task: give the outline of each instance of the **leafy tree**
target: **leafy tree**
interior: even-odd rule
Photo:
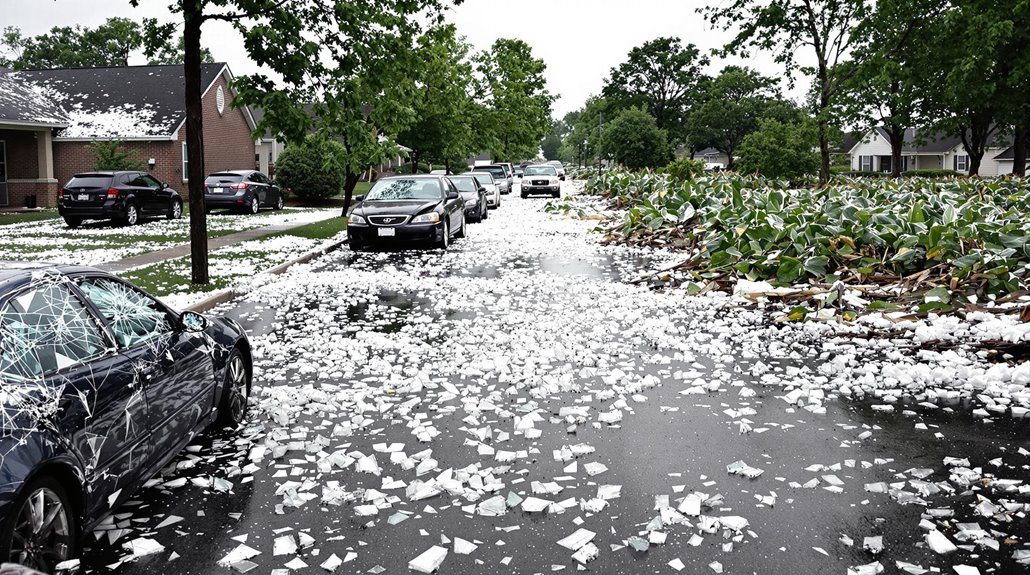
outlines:
[[[931,25],[939,10],[939,4],[930,0],[879,0],[875,10],[862,24],[855,50],[858,64],[842,83],[842,94],[834,103],[836,110],[834,114],[843,124],[856,125],[867,129],[882,125],[892,148],[892,177],[900,177],[902,153],[906,129],[927,123],[925,95],[927,86],[940,68],[940,55],[935,48]],[[852,68],[847,64],[831,70],[831,74],[847,75]],[[894,46],[890,53],[884,50],[884,46]]]
[[[728,65],[708,86],[705,96],[705,101],[690,114],[688,125],[688,138],[693,148],[710,145],[729,157],[729,168],[733,167],[736,152],[746,135],[758,129],[759,120],[766,118],[775,118],[786,122],[796,118],[798,111],[793,104],[781,98],[776,79],[763,76],[751,69]]]
[[[725,54],[741,54],[755,51],[772,52],[776,62],[782,64],[791,78],[797,71],[814,72],[817,84],[815,107],[820,155],[819,180],[823,185],[830,180],[830,142],[833,104],[840,95],[844,84],[854,73],[859,61],[853,59],[845,67],[841,67],[855,42],[854,26],[868,16],[871,0],[732,0],[728,5],[721,4],[699,9],[711,24],[724,30],[736,29],[735,37],[721,50]],[[800,46],[807,46],[816,63],[814,70],[796,65]],[[885,47],[886,53],[892,53],[892,48]]]
[[[562,141],[558,134],[553,132],[544,137],[540,144],[541,150],[545,159],[550,160],[556,160],[560,159],[560,155],[559,151],[562,145]]]
[[[485,138],[495,158],[513,161],[536,157],[541,139],[547,134],[551,124],[551,106],[555,98],[547,91],[544,75],[546,65],[543,60],[533,57],[531,48],[525,41],[501,38],[494,43],[489,51],[481,53],[477,58],[478,71],[483,79],[484,92],[481,98],[486,111],[480,132]]]
[[[280,155],[276,167],[276,181],[295,195],[306,200],[323,200],[337,196],[343,189],[346,178],[345,158],[346,153],[342,145],[322,135],[312,134],[300,143],[287,146]]]
[[[758,173],[767,177],[799,181],[805,176],[815,173],[820,168],[820,157],[813,151],[819,139],[818,128],[810,121],[795,123],[786,123],[773,119],[764,119],[759,122],[759,129],[745,137],[740,148],[739,169],[745,172]]]
[[[149,60],[148,64],[152,65],[167,64],[175,64],[180,65],[184,62],[185,48],[184,38],[181,34],[174,45],[170,42],[166,41],[146,48]],[[209,49],[202,47],[201,56],[202,63],[214,63],[215,61],[213,56]]]
[[[130,151],[123,149],[123,142],[112,140],[108,141],[94,140],[90,145],[93,158],[93,170],[111,170],[115,171],[132,170],[140,171],[144,169],[144,163]]]
[[[625,62],[612,69],[603,89],[603,96],[617,107],[641,106],[654,117],[658,128],[666,130],[678,141],[682,138],[684,123],[693,101],[698,98],[699,87],[705,80],[703,70],[710,60],[692,44],[683,45],[679,38],[661,37],[631,49]]]
[[[54,27],[48,33],[33,37],[25,37],[17,27],[6,27],[0,40],[7,55],[5,65],[15,69],[45,69],[74,67],[127,66],[130,54],[142,47],[142,35],[139,31],[139,24],[126,18],[112,17],[96,28],[76,27]]]
[[[439,23],[444,0],[337,0],[328,7],[322,0],[171,0],[168,12],[180,15],[183,23],[187,146],[188,151],[192,277],[193,283],[208,283],[207,236],[204,202],[204,160],[201,70],[202,59],[201,36],[203,23],[214,20],[229,22],[241,34],[249,57],[263,72],[237,78],[235,105],[259,106],[266,112],[255,134],[270,129],[292,143],[301,142],[318,121],[318,130],[339,139],[347,154],[341,161],[347,170],[345,199],[347,206],[362,172],[397,149],[387,136],[398,133],[413,118],[407,102],[415,88],[407,73],[420,63],[413,55],[413,40],[427,23]],[[146,38],[169,37],[175,26],[147,22]],[[128,0],[135,7],[140,0]]]
[[[615,159],[617,163],[631,169],[654,168],[667,164],[672,156],[666,131],[658,128],[655,119],[647,112],[638,108],[631,108],[620,113],[605,129],[601,138],[601,152]]]
[[[578,159],[583,164],[591,164],[595,162],[600,148],[601,126],[605,118],[611,120],[615,114],[614,108],[604,97],[590,96],[582,109],[566,114],[565,121],[571,129],[564,138],[560,153],[562,161],[572,162]]]
[[[451,158],[466,157],[472,152],[472,131],[468,118],[473,88],[468,82],[473,68],[466,58],[469,52],[469,46],[458,38],[453,24],[430,29],[418,39],[417,48],[422,56],[422,65],[417,68],[418,76],[416,80],[419,88],[413,95],[412,104],[415,120],[398,134],[398,140],[411,149],[411,160],[414,165],[425,159],[449,166]]]

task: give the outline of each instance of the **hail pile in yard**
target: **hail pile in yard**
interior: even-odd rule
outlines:
[[[1026,331],[1013,318],[990,315],[897,322],[892,339],[868,338],[866,328],[827,323],[773,324],[771,306],[726,294],[688,295],[685,289],[651,291],[623,280],[673,260],[673,254],[597,245],[586,232],[595,222],[544,214],[538,202],[514,199],[450,252],[340,253],[255,284],[239,312],[246,322],[268,324],[254,335],[256,374],[251,422],[239,434],[193,450],[152,483],[152,496],[114,516],[93,551],[126,547],[110,564],[153,552],[151,568],[172,572],[429,573],[656,572],[766,573],[1015,572],[1030,560],[1025,538],[1030,452],[1024,450],[1030,371],[1025,365],[990,364],[966,343],[990,336],[1022,340]],[[946,352],[914,349],[916,339],[952,335],[959,341]],[[182,564],[188,552],[222,566]]]

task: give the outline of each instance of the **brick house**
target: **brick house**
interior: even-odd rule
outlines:
[[[0,205],[24,205],[26,197],[56,197],[58,182],[54,175],[52,140],[53,131],[68,127],[70,120],[65,111],[34,86],[12,80],[9,73],[0,73]]]
[[[78,68],[24,71],[8,74],[9,81],[23,84],[32,93],[45,95],[64,112],[65,116],[52,125],[52,173],[45,188],[36,192],[39,205],[56,206],[57,186],[66,182],[76,173],[94,169],[91,142],[116,140],[157,179],[186,195],[186,167],[184,83],[183,67],[178,65],[158,65],[99,68]],[[256,123],[247,107],[236,109],[231,106],[235,94],[229,86],[233,76],[225,63],[202,65],[205,172],[255,168],[259,144],[252,136]],[[33,163],[26,161],[28,144],[23,142],[6,158],[12,167],[19,163],[30,164],[44,177],[39,161]],[[20,196],[12,192],[6,205],[21,205]]]

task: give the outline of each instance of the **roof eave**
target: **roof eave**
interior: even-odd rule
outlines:
[[[20,128],[66,128],[71,124],[67,123],[39,122],[16,120],[0,120],[0,127],[14,126]]]
[[[142,141],[176,141],[177,139],[174,134],[170,135],[166,135],[126,137],[112,136],[82,137],[61,137],[59,136],[54,138],[54,142],[81,142],[104,141],[119,141],[123,142]]]

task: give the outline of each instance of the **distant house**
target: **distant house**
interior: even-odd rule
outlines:
[[[38,108],[35,115],[50,122],[24,124],[24,129],[31,130],[35,144],[23,134],[12,136],[9,129],[0,134],[0,149],[8,148],[0,163],[18,167],[7,181],[8,198],[0,198],[0,205],[20,205],[26,195],[36,194],[39,205],[55,206],[58,186],[66,182],[76,173],[94,169],[91,144],[95,140],[119,140],[158,180],[168,183],[182,192],[187,178],[185,131],[184,74],[181,65],[159,65],[98,68],[78,68],[24,71],[3,74],[7,86],[21,86],[16,92],[0,88],[0,109],[30,119],[41,98],[50,102],[50,108]],[[205,172],[254,168],[261,143],[250,136],[256,125],[249,109],[231,107],[235,94],[229,86],[232,76],[227,64],[203,64],[202,70],[205,159]]]
[[[906,130],[902,150],[901,171],[932,169],[945,169],[967,174],[969,170],[969,158],[962,145],[960,138],[937,133],[920,134],[917,130],[911,128]],[[892,159],[889,139],[884,128],[878,127],[868,132],[861,138],[853,143],[848,152],[851,159],[851,169],[857,171],[890,172]],[[1012,173],[1011,146],[1011,139],[1000,138],[989,147],[981,161],[979,176],[996,176]],[[1009,154],[1007,161],[1004,155]]]
[[[728,155],[712,147],[710,147],[697,151],[694,155],[694,159],[702,161],[707,165],[712,166],[718,166],[722,168],[727,168],[730,163]]]

